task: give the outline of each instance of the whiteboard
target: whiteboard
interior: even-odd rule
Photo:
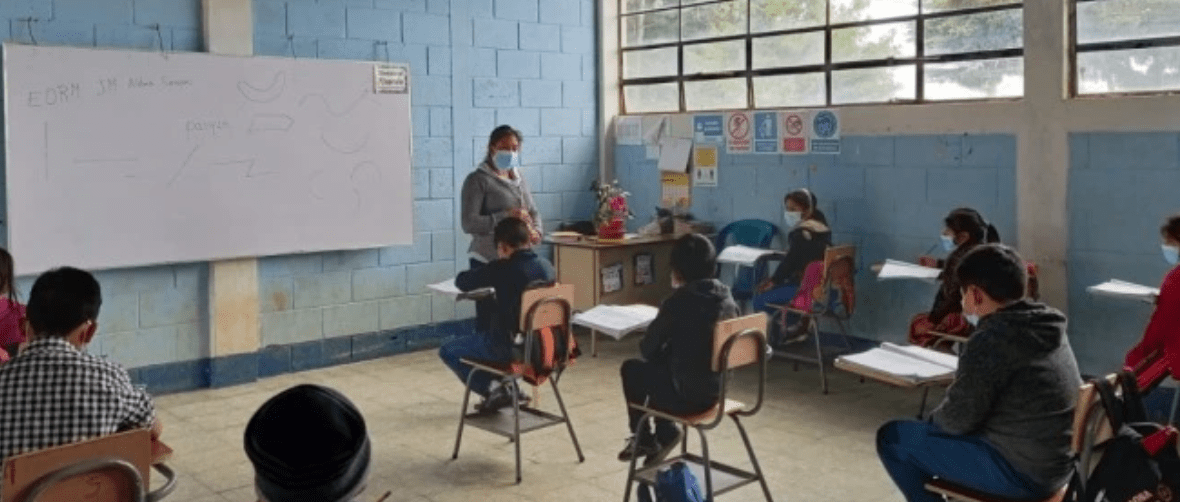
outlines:
[[[5,44],[3,57],[6,131],[8,242],[20,276],[63,265],[95,269],[342,249],[412,244],[411,137],[409,80],[399,91],[376,93],[375,69],[409,72],[384,63],[221,56],[193,53],[140,52]]]

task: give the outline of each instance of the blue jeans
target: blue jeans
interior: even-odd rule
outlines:
[[[1052,495],[1053,489],[1037,486],[1016,470],[980,435],[955,435],[944,432],[934,423],[922,421],[891,421],[882,426],[877,433],[877,449],[881,462],[908,502],[943,502],[942,497],[926,490],[923,485],[935,477],[988,494],[1011,499],[1040,499]]]
[[[788,304],[796,296],[799,286],[798,284],[783,284],[775,288],[755,296],[752,301],[752,306],[754,310],[768,313],[772,313],[773,309],[767,304],[782,305]]]
[[[439,349],[439,355],[445,365],[453,371],[465,385],[468,377],[472,370],[472,366],[460,362],[463,358],[497,362],[510,362],[512,358],[511,348],[494,342],[491,336],[484,333],[477,332],[470,335],[460,337],[445,344]],[[471,379],[471,390],[476,393],[486,398],[495,375],[479,370]]]

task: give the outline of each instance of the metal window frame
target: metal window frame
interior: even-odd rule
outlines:
[[[895,100],[888,103],[926,103],[924,80],[925,64],[1023,57],[1024,47],[948,53],[931,56],[925,54],[925,24],[927,20],[1023,9],[1024,0],[1005,4],[924,13],[921,0],[916,14],[850,22],[831,23],[831,0],[825,0],[825,20],[824,25],[751,33],[752,0],[746,0],[746,29],[744,34],[711,37],[682,41],[683,21],[677,23],[677,41],[624,46],[626,18],[653,13],[689,9],[701,6],[730,2],[736,0],[710,0],[683,6],[679,5],[622,13],[617,16],[619,93],[620,113],[627,114],[625,87],[633,85],[676,83],[679,89],[679,110],[659,113],[688,112],[683,84],[690,82],[745,77],[747,85],[746,110],[755,108],[753,79],[757,77],[824,72],[825,106],[832,106],[832,74],[837,71],[852,69],[883,68],[907,65],[915,65],[915,99]],[[832,33],[838,30],[904,22],[914,22],[916,51],[914,57],[895,57],[839,62],[832,61]],[[824,62],[819,64],[753,69],[753,43],[754,39],[818,32],[824,33]],[[746,70],[684,74],[684,47],[693,45],[745,40]],[[668,76],[625,78],[624,55],[630,52],[677,47],[677,74]],[[1013,98],[964,99],[964,101],[1009,100]],[[623,0],[618,0],[619,12],[623,10]],[[860,105],[873,103],[854,103]]]
[[[1112,41],[1078,43],[1077,4],[1095,2],[1100,0],[1070,0],[1068,8],[1068,47],[1069,65],[1068,86],[1069,98],[1087,98],[1121,96],[1166,95],[1180,94],[1180,87],[1138,91],[1121,91],[1101,93],[1081,93],[1078,88],[1079,73],[1078,54],[1088,52],[1113,52],[1138,49],[1168,47],[1180,47],[1180,35],[1132,39]]]

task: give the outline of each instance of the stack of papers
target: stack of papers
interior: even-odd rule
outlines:
[[[1113,279],[1106,282],[1096,285],[1088,287],[1087,291],[1093,294],[1107,296],[1132,299],[1153,303],[1160,293],[1159,289],[1118,280]]]
[[[427,288],[433,291],[453,298],[457,300],[477,298],[494,294],[493,288],[484,288],[464,293],[456,286],[453,278],[434,284],[427,285]]]
[[[878,274],[878,280],[893,279],[918,279],[930,282],[936,282],[941,272],[940,269],[899,261],[887,259]]]
[[[658,314],[658,308],[647,305],[629,305],[625,306],[609,305],[599,305],[589,310],[575,315],[572,320],[573,324],[580,325],[608,335],[618,340],[630,332],[641,329],[646,329]]]
[[[741,245],[731,245],[724,248],[718,256],[717,261],[721,263],[731,263],[746,266],[753,266],[760,257],[767,255],[777,253],[777,251],[766,249],[754,248]]]
[[[838,368],[898,385],[909,386],[947,381],[951,380],[957,368],[958,357],[952,355],[916,346],[901,346],[886,342],[878,347],[862,353],[838,357],[835,364]]]

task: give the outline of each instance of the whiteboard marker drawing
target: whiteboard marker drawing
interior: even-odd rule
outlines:
[[[168,181],[167,186],[172,186],[175,182],[181,175],[191,162],[196,153],[200,149],[200,145],[196,145],[198,146],[194,146],[180,167],[174,174],[172,178]]]
[[[309,98],[318,98],[323,104],[328,113],[333,117],[340,118],[351,114],[358,105],[367,98],[369,94],[369,90],[365,88],[358,97],[347,105],[340,111],[336,111],[329,102],[327,98],[324,94],[318,93],[307,94],[300,99],[299,105],[303,107]]]
[[[346,155],[349,155],[357,153],[364,149],[367,145],[370,138],[370,134],[366,134],[364,138],[360,141],[358,146],[353,147],[339,146],[334,144],[327,138],[326,133],[321,133],[321,139],[324,145],[335,152]]]
[[[268,103],[276,100],[284,93],[286,85],[286,73],[280,71],[273,76],[270,84],[262,88],[256,87],[243,80],[238,82],[237,87],[240,94],[247,100],[257,103]]]
[[[252,117],[251,124],[248,131],[252,134],[258,132],[288,132],[294,124],[294,120],[291,116],[284,114],[257,114]]]

